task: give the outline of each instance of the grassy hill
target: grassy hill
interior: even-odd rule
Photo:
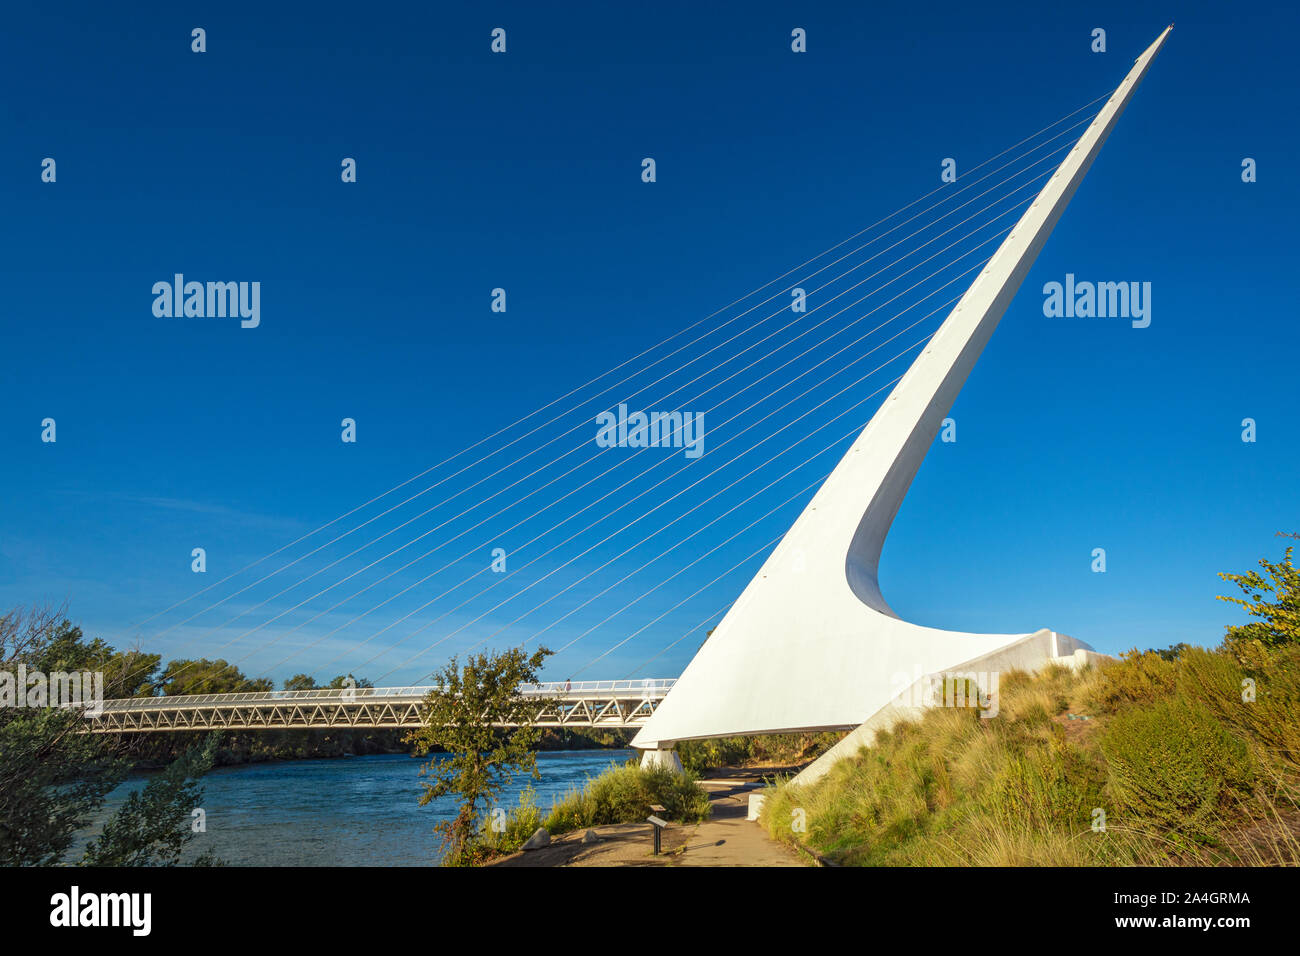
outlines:
[[[1113,865],[1300,864],[1300,644],[1240,638],[1215,651],[1183,646],[1163,651],[1134,652],[1077,672],[1058,667],[1036,674],[1002,674],[998,715],[987,720],[969,708],[935,708],[919,721],[896,726],[808,787],[780,784],[768,791],[762,821],[774,838],[802,844],[844,865]]]

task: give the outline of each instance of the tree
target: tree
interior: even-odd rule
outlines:
[[[40,708],[6,708],[0,711],[0,866],[51,865],[59,863],[79,830],[126,775],[127,765],[110,757],[97,737],[80,732],[81,715],[73,709]]]
[[[0,661],[7,660],[11,653],[16,661],[27,651],[38,652],[48,670],[101,672],[104,676],[103,694],[108,698],[153,695],[153,677],[161,660],[161,655],[144,653],[137,648],[119,653],[101,639],[86,640],[81,629],[70,622],[62,609],[41,608],[26,612],[15,610],[6,615],[3,620],[10,622],[7,638],[0,638]],[[13,645],[6,650],[3,643],[7,640]],[[23,642],[22,648],[12,642]]]
[[[432,782],[425,782],[420,806],[452,793],[461,798],[457,816],[434,827],[443,836],[445,865],[471,865],[483,855],[482,828],[484,815],[517,773],[538,777],[534,747],[542,731],[531,723],[546,700],[522,692],[521,685],[536,684],[538,672],[551,651],[543,647],[529,657],[522,647],[500,652],[469,656],[462,671],[454,657],[437,676],[436,688],[426,696],[422,727],[407,737],[421,756],[437,746],[447,751],[448,756],[431,760],[420,772]]]
[[[130,793],[124,804],[106,825],[101,835],[89,844],[83,856],[82,864],[94,866],[174,866],[179,862],[182,851],[194,834],[191,827],[192,813],[201,804],[203,790],[196,781],[211,768],[219,734],[209,735],[201,746],[191,748],[148,782],[142,790]],[[215,862],[210,852],[195,861],[201,865],[209,865]]]
[[[127,767],[106,753],[101,739],[81,732],[84,718],[77,709],[19,707],[0,708],[0,865],[50,865],[59,862],[71,844],[76,833],[124,777]],[[60,609],[36,608],[29,611],[17,609],[0,616],[0,668],[15,674],[20,665],[46,673],[79,670],[103,649],[82,642],[80,631],[68,622]]]
[[[283,688],[286,691],[310,690],[317,689],[317,685],[315,679],[309,675],[305,674],[298,674],[289,678],[284,681]]]
[[[267,678],[248,679],[235,665],[221,659],[215,660],[200,659],[196,660],[176,660],[169,662],[159,679],[163,696],[248,692],[273,691],[273,682]]]
[[[373,682],[365,678],[356,678],[350,673],[346,675],[339,675],[333,678],[327,686],[330,689],[342,689],[346,687],[363,688],[373,688]]]
[[[105,697],[118,698],[144,696],[154,696],[156,689],[156,674],[161,662],[161,654],[146,653],[137,648],[125,652],[114,652],[104,664],[103,669],[105,676]]]
[[[77,707],[0,707],[0,866],[61,864],[77,834],[103,805],[109,793],[124,779],[130,766],[116,738],[85,733],[85,717]],[[104,669],[106,694],[116,686],[136,686],[131,662],[144,667],[155,655],[119,654],[99,639],[87,641],[60,609],[37,608],[0,614],[0,669],[15,674],[20,666],[45,673]],[[175,844],[166,825],[181,810],[187,815],[197,800],[192,784],[179,788],[155,788],[148,801],[133,808],[129,821],[120,812],[110,819],[105,829],[132,835],[135,859],[163,859]],[[202,772],[201,762],[193,761],[167,773],[183,773],[188,782]]]
[[[1294,545],[1285,549],[1283,561],[1275,563],[1262,558],[1258,563],[1265,573],[1251,571],[1244,574],[1219,573],[1220,578],[1235,583],[1244,594],[1244,598],[1221,596],[1217,598],[1244,607],[1252,617],[1260,619],[1244,625],[1228,626],[1224,644],[1240,658],[1254,641],[1269,649],[1300,643],[1300,571],[1292,563]]]

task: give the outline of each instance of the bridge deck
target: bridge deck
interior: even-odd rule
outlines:
[[[124,733],[227,729],[310,729],[340,727],[375,728],[415,728],[420,726],[424,698],[434,688],[425,686],[387,688],[349,688],[113,699],[104,701],[101,715],[92,720],[92,733]],[[638,728],[646,722],[673,685],[673,679],[642,680],[559,682],[521,687],[523,695],[536,699],[538,705],[527,723],[541,727]]]

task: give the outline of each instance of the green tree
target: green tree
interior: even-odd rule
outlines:
[[[212,767],[219,734],[208,735],[203,745],[191,748],[148,782],[142,790],[131,793],[123,805],[106,825],[100,836],[89,844],[82,859],[84,866],[172,866],[178,864],[183,849],[193,836],[191,825],[193,811],[201,804],[203,789],[196,781]],[[198,859],[200,865],[209,865],[216,861],[209,852]]]
[[[1300,569],[1295,568],[1292,561],[1294,546],[1285,548],[1283,560],[1277,563],[1263,559],[1258,562],[1264,573],[1251,571],[1244,574],[1220,573],[1222,579],[1235,583],[1244,592],[1244,597],[1219,596],[1218,599],[1236,604],[1246,609],[1250,616],[1258,619],[1247,624],[1227,626],[1224,646],[1240,659],[1249,655],[1249,647],[1256,642],[1269,649],[1300,643]]]
[[[523,693],[520,685],[537,684],[540,667],[552,652],[543,647],[530,656],[522,648],[468,657],[462,671],[454,657],[437,676],[436,688],[426,697],[423,726],[406,738],[422,756],[437,746],[448,752],[446,757],[436,757],[420,770],[426,780],[420,805],[453,793],[461,802],[453,820],[437,824],[434,830],[443,836],[445,865],[472,865],[483,855],[482,826],[484,816],[496,802],[497,795],[519,773],[538,777],[534,748],[542,731],[530,723],[546,701]],[[502,724],[518,725],[506,729]]]
[[[85,733],[85,717],[77,708],[0,707],[0,866],[57,864],[63,861],[76,836],[103,805],[107,796],[125,777],[130,765],[115,737]],[[87,641],[60,609],[13,610],[0,616],[0,670],[14,674],[20,665],[46,673],[106,669],[105,693],[111,694],[114,686],[113,668],[118,668],[118,686],[137,686],[131,664],[146,665],[155,655],[119,654],[98,639]],[[166,819],[174,819],[177,809],[157,787],[148,802],[133,811],[134,823],[118,823],[120,812],[106,826],[124,834],[134,833],[135,856],[142,859],[166,858],[171,841],[163,838]],[[202,770],[199,762],[192,761],[183,768],[190,781]],[[196,803],[192,789],[184,790],[184,813]]]
[[[283,688],[286,691],[311,690],[318,688],[315,679],[309,675],[305,674],[298,674],[289,678],[284,681]]]
[[[118,652],[101,639],[86,640],[80,628],[72,624],[61,611],[55,612],[47,608],[25,614],[20,611],[11,612],[17,621],[34,615],[45,618],[37,629],[42,635],[39,641],[42,666],[47,670],[101,672],[104,676],[104,693],[106,697],[127,697],[153,694],[153,678],[161,659],[161,655],[144,653],[137,648],[126,652]]]
[[[346,675],[339,675],[333,678],[327,686],[330,689],[341,689],[347,686],[351,686],[357,688],[373,688],[373,682],[365,678],[356,678],[350,673]]]
[[[71,709],[37,708],[6,708],[0,711],[0,866],[53,865],[60,862],[77,833],[125,776],[127,765],[108,754],[99,738],[80,732],[81,714]]]
[[[19,707],[0,708],[0,865],[50,865],[59,862],[71,844],[76,833],[126,774],[126,766],[106,752],[101,738],[81,733],[84,717],[74,709]],[[83,670],[104,648],[82,641],[80,632],[57,609],[35,608],[29,611],[13,610],[0,617],[0,668],[14,675],[20,665],[45,672]]]
[[[137,648],[124,652],[113,652],[104,663],[102,667],[105,677],[105,696],[109,698],[152,696],[156,693],[156,675],[161,662],[161,654],[145,653]]]
[[[159,678],[159,683],[164,696],[273,691],[273,682],[267,678],[248,678],[234,665],[222,660],[197,659],[193,660],[176,660],[169,662]]]

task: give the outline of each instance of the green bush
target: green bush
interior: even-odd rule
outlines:
[[[700,788],[693,774],[679,774],[665,768],[641,769],[634,760],[625,765],[613,765],[597,777],[588,779],[585,788],[572,790],[553,804],[549,813],[544,816],[538,805],[535,791],[531,787],[522,793],[519,806],[506,814],[504,830],[494,830],[491,813],[484,822],[483,843],[495,854],[516,852],[540,826],[554,835],[595,826],[644,821],[651,813],[651,804],[665,806],[668,820],[684,823],[699,823],[709,817],[711,809],[707,793]]]
[[[501,854],[512,853],[521,849],[523,845],[542,824],[542,814],[537,802],[536,790],[530,786],[521,793],[519,806],[505,814],[504,830],[495,829],[493,814],[488,814],[483,823],[483,842],[489,850]],[[495,819],[500,819],[499,813]]]
[[[1025,827],[1044,832],[1056,829],[1066,832],[1077,830],[1090,820],[1091,809],[1101,803],[1102,777],[1099,769],[1078,749],[1066,745],[1060,727],[1053,727],[1050,735],[1034,744],[1008,747],[1006,758],[990,781],[979,803],[1003,827]]]
[[[1108,765],[1108,790],[1120,820],[1112,819],[1111,824],[1133,823],[1142,827],[1204,840],[1213,834],[1221,815],[1250,792],[1255,767],[1247,746],[1205,708],[1180,698],[1129,709],[1110,719],[1099,742]]]
[[[1240,736],[1254,743],[1265,762],[1276,761],[1291,773],[1300,770],[1300,647],[1290,646],[1246,656],[1244,666],[1233,653],[1213,652],[1197,649],[1187,652],[1179,684],[1180,694],[1202,705]]]
[[[679,822],[694,823],[707,819],[710,812],[709,796],[698,784],[694,775],[688,772],[680,774],[666,768],[642,768],[632,761],[623,766],[612,766],[598,777],[589,778],[584,789],[572,791],[554,804],[543,825],[553,834],[594,826],[641,821],[650,815],[652,804],[665,806],[667,818]]]
[[[1253,571],[1242,574],[1220,573],[1218,577],[1236,584],[1245,597],[1219,596],[1219,599],[1242,607],[1256,620],[1244,625],[1231,625],[1226,628],[1225,649],[1243,658],[1253,655],[1257,649],[1275,650],[1300,646],[1300,571],[1293,563],[1294,545],[1286,548],[1281,562],[1271,562],[1264,558],[1258,562],[1264,573]]]
[[[684,741],[678,742],[675,748],[685,769],[698,774],[715,767],[783,764],[799,764],[811,761],[829,749],[845,735],[840,732],[822,732],[746,736]]]
[[[1100,665],[1098,679],[1090,687],[1087,703],[1099,714],[1113,714],[1133,704],[1145,704],[1170,697],[1176,688],[1178,661],[1168,659],[1156,651],[1139,652],[1131,649],[1118,660],[1104,662]]]
[[[747,763],[752,757],[754,737],[730,737],[698,740],[682,741],[676,744],[675,749],[684,768],[689,772],[698,774],[715,767],[741,765]]]

